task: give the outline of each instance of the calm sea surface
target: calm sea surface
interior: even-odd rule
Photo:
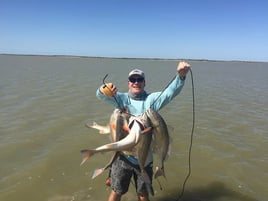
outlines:
[[[99,135],[96,130],[86,128],[84,124],[94,121],[104,125],[109,121],[109,117],[113,109],[111,105],[100,101],[95,97],[95,91],[102,83],[103,77],[108,74],[107,82],[114,82],[120,91],[127,91],[127,74],[133,68],[139,68],[144,70],[146,74],[146,90],[150,92],[163,90],[174,76],[178,61],[127,59],[29,56],[18,56],[0,55],[0,62],[0,201],[102,201],[107,199],[110,189],[104,185],[108,171],[93,180],[91,178],[94,169],[102,167],[109,161],[111,154],[97,154],[88,160],[84,165],[80,166],[81,158],[80,149],[93,148],[109,142],[109,136]],[[211,62],[189,61],[192,67],[195,90],[195,114],[196,120],[191,159],[192,173],[186,185],[183,201],[268,201],[268,63],[224,62]],[[152,181],[156,194],[151,201],[175,201],[181,192],[183,182],[188,172],[188,155],[192,123],[192,91],[191,78],[189,74],[183,91],[172,102],[160,111],[170,128],[170,134],[173,138],[171,155],[166,162],[166,179],[158,178],[163,188],[162,191],[157,181]],[[129,192],[123,197],[122,201],[132,201],[136,200],[134,185],[130,184]]]

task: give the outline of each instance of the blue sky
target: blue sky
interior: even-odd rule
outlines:
[[[158,0],[65,0],[0,0],[0,53],[23,54],[68,55],[89,56],[122,57],[163,58],[226,60],[268,61],[268,1],[263,0]]]

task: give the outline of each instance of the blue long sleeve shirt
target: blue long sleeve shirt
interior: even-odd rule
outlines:
[[[139,115],[143,113],[148,109],[150,108],[150,107],[156,111],[158,111],[171,101],[171,100],[179,94],[184,85],[184,80],[180,79],[178,75],[175,78],[170,84],[164,91],[163,93],[161,92],[157,92],[149,93],[147,96],[144,100],[137,100],[131,99],[128,95],[128,93],[125,93],[117,92],[115,98],[111,98],[107,97],[101,93],[99,89],[97,90],[96,94],[97,98],[103,100],[112,104],[117,108],[128,108],[130,114],[135,115]]]

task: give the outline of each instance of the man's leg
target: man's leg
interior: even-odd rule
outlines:
[[[133,171],[133,167],[123,160],[121,160],[121,156],[119,156],[113,163],[111,169],[111,176],[110,174],[111,182],[111,186],[112,190],[109,197],[108,201],[119,201],[121,200],[121,196],[127,192],[129,187],[129,186]]]
[[[142,194],[138,194],[138,201],[150,201],[149,198],[149,197],[148,193],[144,193]]]
[[[121,195],[117,194],[116,192],[112,190],[109,196],[108,201],[120,201],[121,199]]]
[[[137,192],[138,198],[139,201],[149,201],[149,194],[146,185],[142,176],[140,172],[140,169],[137,167],[134,172],[134,178]],[[152,184],[153,168],[153,164],[151,163],[144,168],[150,179]],[[153,189],[149,189],[152,190],[153,192]]]

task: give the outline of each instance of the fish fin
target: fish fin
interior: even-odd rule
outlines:
[[[154,177],[155,179],[160,176],[164,176],[162,177],[166,178],[164,170],[164,167],[160,168],[159,168],[157,165],[156,170],[154,174]]]
[[[95,153],[91,150],[81,150],[80,152],[82,153],[83,157],[83,159],[81,163],[79,164],[82,165],[85,163],[86,159],[87,160]]]
[[[146,134],[152,131],[152,127],[148,127],[144,129],[141,133],[142,134]]]
[[[98,176],[104,172],[104,168],[102,168],[94,170],[94,172],[92,176],[92,179],[96,178]]]

